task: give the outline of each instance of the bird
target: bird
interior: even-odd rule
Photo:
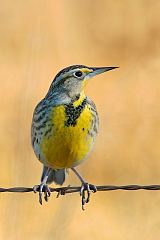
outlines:
[[[84,205],[90,201],[90,193],[97,191],[96,186],[87,182],[75,168],[87,158],[93,147],[99,127],[99,118],[95,103],[85,94],[84,89],[88,80],[97,75],[117,68],[118,67],[89,67],[82,65],[73,65],[63,69],[57,74],[52,82],[46,95],[37,105],[33,113],[31,128],[31,140],[33,149],[36,156],[43,165],[43,167],[40,184],[33,187],[34,192],[39,192],[39,201],[42,205],[43,192],[45,201],[47,201],[51,194],[49,186],[47,186],[53,182],[61,186],[64,182],[69,169],[73,171],[79,179],[81,183],[80,192],[82,203],[82,208],[84,211]]]

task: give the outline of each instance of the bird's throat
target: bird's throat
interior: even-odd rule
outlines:
[[[72,103],[74,107],[77,107],[82,104],[82,103],[86,96],[85,95],[83,90],[79,95],[77,95],[75,99],[72,100]]]
[[[87,102],[86,97],[83,92],[74,99],[72,100],[70,104],[66,104],[65,107],[65,112],[67,120],[65,121],[65,125],[68,126],[75,126],[77,122],[77,118],[78,119],[85,108]]]

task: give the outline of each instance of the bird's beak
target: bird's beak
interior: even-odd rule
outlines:
[[[119,67],[96,67],[94,68],[89,68],[93,70],[92,72],[88,73],[88,76],[87,74],[86,78],[90,78],[102,73],[106,72],[107,71],[113,70],[114,69]]]

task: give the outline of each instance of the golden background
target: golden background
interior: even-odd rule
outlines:
[[[89,182],[101,185],[114,184],[160,184],[160,39],[160,1],[142,0],[115,0],[88,1],[61,0],[5,1],[0,0],[0,6],[0,67],[0,94],[1,98],[0,105],[1,112],[0,119],[0,150],[1,154],[0,187],[32,186],[38,183],[41,173],[41,164],[37,161],[30,144],[30,128],[33,110],[38,101],[45,95],[55,74],[64,67],[74,64],[82,64],[90,66],[120,66],[120,68],[97,77],[89,81],[86,90],[87,94],[95,101],[100,115],[100,130],[94,150],[87,161],[78,168],[83,175]],[[114,191],[112,192],[100,192],[92,195],[90,204],[86,205],[86,210],[82,212],[79,194],[64,195],[57,200],[54,193],[49,201],[42,206],[38,205],[38,195],[31,193],[0,193],[0,239],[13,240],[35,240],[88,239],[130,240],[137,239],[154,240],[160,237],[160,191]],[[78,181],[71,172],[65,184],[79,185]]]

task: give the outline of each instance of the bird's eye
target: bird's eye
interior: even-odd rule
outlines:
[[[76,71],[74,74],[75,76],[79,78],[83,76],[81,75],[84,74],[80,71]]]

